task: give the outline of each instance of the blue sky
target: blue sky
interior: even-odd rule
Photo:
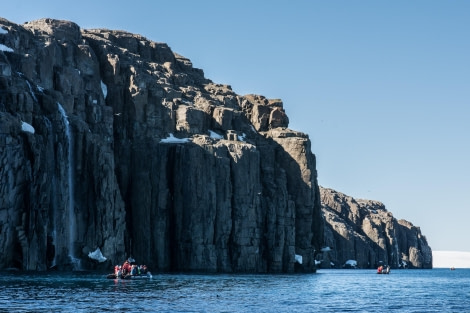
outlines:
[[[19,1],[2,4],[0,16],[18,24],[43,17],[71,20],[83,28],[98,28],[121,29],[140,34],[154,41],[168,43],[172,50],[192,60],[194,66],[204,70],[206,76],[215,82],[229,84],[239,94],[256,93],[271,98],[281,98],[290,120],[290,128],[309,134],[317,161],[319,183],[355,197],[382,201],[396,218],[409,220],[422,230],[433,250],[470,251],[470,87],[470,1],[461,0],[445,1],[422,0],[408,1],[246,1],[169,1]]]

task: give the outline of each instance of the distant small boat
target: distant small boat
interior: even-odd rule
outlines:
[[[455,270],[455,267],[451,267],[450,270]]]
[[[390,272],[390,266],[379,266],[377,270],[377,274],[389,274]]]

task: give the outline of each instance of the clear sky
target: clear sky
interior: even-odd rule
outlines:
[[[194,66],[203,69],[207,77],[217,83],[230,84],[238,94],[256,93],[271,98],[281,98],[290,120],[290,128],[307,133],[312,141],[312,151],[316,154],[319,183],[354,197],[379,200],[399,219],[405,219],[420,227],[433,250],[470,251],[470,1],[462,0],[445,1],[423,0],[372,1],[336,0],[263,1],[249,0],[225,1],[221,0],[109,1],[18,0],[8,1],[0,6],[0,16],[18,24],[43,17],[71,20],[83,28],[104,28],[125,30],[140,34],[154,41],[168,43],[172,50],[192,60]]]

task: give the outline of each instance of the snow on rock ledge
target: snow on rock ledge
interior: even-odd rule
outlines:
[[[33,126],[25,122],[22,122],[22,127],[21,125],[22,131],[31,133],[32,134],[36,133],[35,132],[35,130]]]

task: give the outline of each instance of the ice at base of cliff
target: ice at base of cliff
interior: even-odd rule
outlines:
[[[357,265],[357,261],[355,260],[347,260],[345,263],[345,265],[348,265],[352,267],[356,267]]]
[[[14,52],[14,50],[13,49],[2,44],[0,44],[0,51],[9,52]]]
[[[189,138],[176,138],[171,132],[168,137],[160,140],[162,141],[159,142],[166,143],[186,143],[192,140]]]
[[[97,261],[101,263],[107,260],[107,258],[103,256],[100,250],[100,248],[97,248],[94,252],[90,252],[88,255],[88,257]]]
[[[22,131],[27,132],[34,134],[35,132],[35,130],[33,126],[25,122],[22,122]]]

